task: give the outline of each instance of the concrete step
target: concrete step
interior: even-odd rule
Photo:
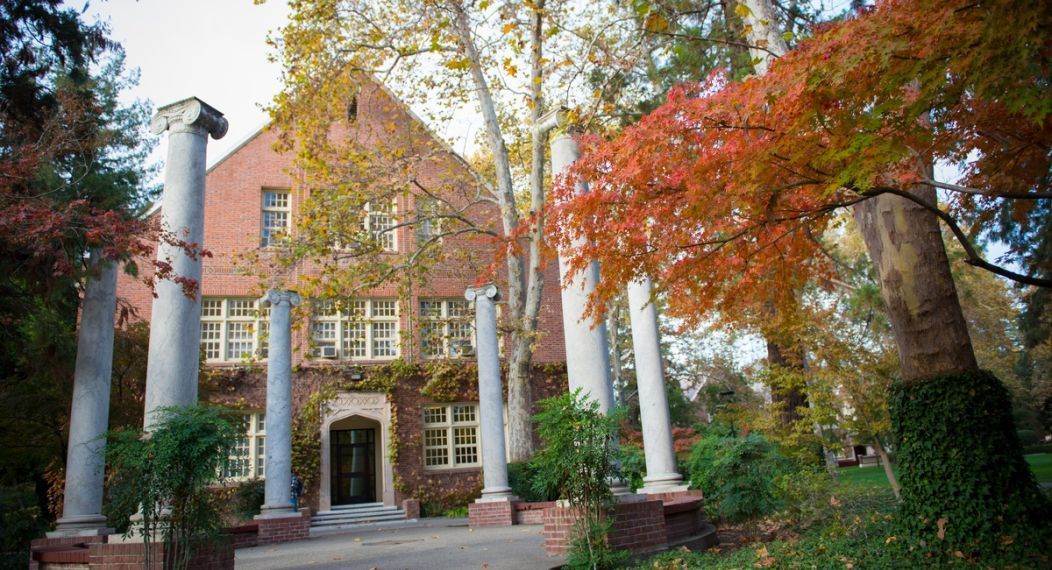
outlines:
[[[319,512],[313,515],[311,524],[312,528],[338,526],[403,520],[407,519],[404,511],[392,506],[386,506],[381,503],[367,503],[369,504],[347,505],[334,506],[332,510]]]

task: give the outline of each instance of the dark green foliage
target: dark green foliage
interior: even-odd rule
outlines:
[[[166,545],[166,558],[171,555],[176,568],[184,568],[197,548],[214,540],[219,536],[222,526],[217,496],[208,488],[219,481],[233,445],[240,434],[228,411],[217,407],[191,406],[183,408],[162,408],[160,421],[149,437],[135,430],[122,430],[110,433],[106,451],[110,471],[109,486],[110,501],[108,517],[129,517],[142,506],[142,521],[134,527],[148,545],[155,534],[161,534]]]
[[[636,446],[626,443],[621,446],[619,450],[619,459],[621,471],[626,484],[634,491],[642,487],[644,483],[643,479],[646,474],[645,456],[643,450]]]
[[[239,483],[235,489],[233,495],[234,507],[234,512],[239,519],[244,520],[248,520],[259,514],[265,499],[265,481],[262,479],[255,478]]]
[[[48,528],[49,524],[39,505],[32,485],[22,484],[22,485],[0,487],[0,568],[25,568],[29,563],[27,546],[30,540],[41,536]]]
[[[777,477],[791,471],[791,463],[783,457],[777,446],[755,431],[744,437],[736,437],[732,431],[722,426],[717,426],[707,431],[694,446],[687,466],[692,487],[702,489],[706,497],[706,513],[730,521],[740,521],[771,513],[779,507],[773,483]]]
[[[932,552],[933,557],[953,557],[954,552],[994,559],[1048,550],[1052,512],[1024,459],[1013,421],[1009,393],[996,377],[986,371],[893,385],[889,401],[893,428],[898,440],[898,471],[902,489],[902,506],[898,521],[903,533]]]
[[[544,493],[538,491],[534,481],[538,478],[537,467],[530,463],[512,463],[508,465],[508,471],[509,485],[514,495],[525,501],[534,502],[555,501],[558,497],[557,493]]]
[[[573,528],[573,536],[567,558],[567,567],[597,569],[618,567],[625,558],[624,554],[610,548],[605,539],[609,530],[609,518],[616,503],[609,487],[609,482],[620,475],[615,461],[617,454],[616,439],[623,413],[619,408],[608,415],[602,414],[596,401],[584,395],[580,388],[573,392],[537,402],[542,412],[533,417],[543,444],[530,462],[534,473],[534,487],[539,494],[549,495],[554,492],[581,513]]]
[[[803,532],[798,538],[751,545],[731,553],[704,552],[692,553],[676,550],[659,555],[639,566],[641,570],[733,569],[756,568],[791,569],[823,569],[848,568],[881,570],[934,567],[932,563],[911,557],[902,546],[895,535],[893,516],[895,501],[889,489],[851,489],[837,494],[839,502],[819,524]]]

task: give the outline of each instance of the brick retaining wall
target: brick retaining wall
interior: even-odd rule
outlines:
[[[304,508],[299,510],[299,516],[293,516],[278,518],[262,518],[255,520],[259,525],[257,540],[257,546],[307,539],[310,535],[311,512],[309,508]]]

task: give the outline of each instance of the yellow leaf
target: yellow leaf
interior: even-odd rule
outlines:
[[[513,22],[509,22],[503,26],[502,31],[503,34],[506,34],[510,32],[515,29],[517,23]]]
[[[739,2],[735,8],[735,12],[738,16],[742,18],[746,18],[752,15],[750,8],[743,3]]]

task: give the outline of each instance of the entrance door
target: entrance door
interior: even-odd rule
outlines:
[[[332,484],[332,505],[375,502],[375,429],[350,429],[331,431]]]

